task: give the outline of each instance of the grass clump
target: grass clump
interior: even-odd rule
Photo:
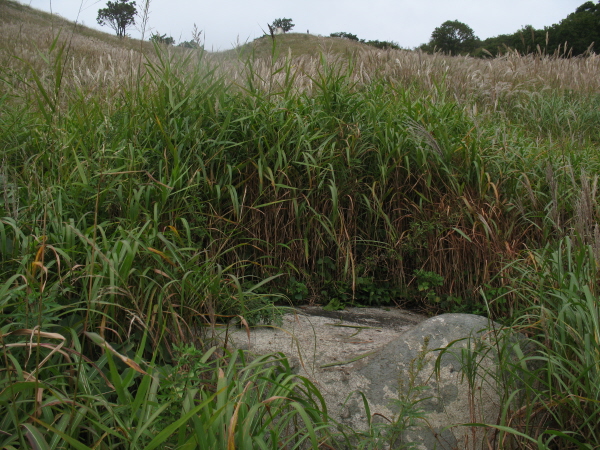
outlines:
[[[174,365],[154,365],[159,353],[154,353],[149,364],[141,359],[148,334],[142,335],[140,349],[128,342],[114,347],[96,333],[84,333],[91,340],[79,341],[77,329],[62,327],[51,333],[27,328],[0,334],[2,357],[6,364],[0,382],[0,404],[5,412],[1,420],[2,430],[0,441],[5,448],[107,448],[231,448],[304,448],[305,442],[316,449],[323,440],[323,431],[327,426],[326,408],[318,391],[307,379],[293,375],[283,355],[271,355],[247,361],[241,352],[214,357],[216,348],[203,352],[194,347],[185,346],[174,348],[179,361]],[[106,351],[100,352],[86,344],[92,341]],[[84,354],[96,353],[93,359]]]
[[[600,441],[597,417],[600,413],[597,385],[598,375],[599,336],[596,259],[592,247],[584,245],[571,238],[564,238],[557,247],[551,246],[531,255],[531,259],[518,264],[518,276],[515,280],[515,292],[529,300],[529,306],[523,310],[515,322],[516,329],[532,337],[535,347],[520,361],[520,367],[508,368],[509,372],[520,371],[525,383],[520,385],[518,393],[523,400],[514,408],[505,410],[506,416],[502,419],[509,429],[502,429],[502,439],[526,445],[527,441],[537,442],[543,448],[594,448]],[[510,397],[515,398],[518,392],[511,392]]]

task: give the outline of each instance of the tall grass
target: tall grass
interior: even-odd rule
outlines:
[[[598,419],[600,413],[598,393],[599,373],[599,317],[597,275],[597,261],[592,247],[569,237],[529,254],[527,258],[515,262],[510,292],[521,298],[523,309],[516,312],[510,327],[495,331],[499,340],[491,346],[500,354],[498,372],[486,372],[486,384],[492,380],[501,388],[502,402],[502,413],[497,424],[491,424],[492,434],[488,442],[496,448],[577,449],[597,448],[600,442]],[[473,358],[464,363],[471,371],[477,369],[477,359]]]
[[[0,443],[6,449],[19,448],[52,449],[56,448],[101,449],[126,448],[306,448],[306,444],[315,449],[328,437],[322,432],[328,429],[325,404],[317,389],[307,379],[293,375],[283,355],[264,356],[248,362],[241,353],[214,358],[215,347],[204,353],[194,347],[178,347],[177,356],[181,358],[176,366],[162,365],[156,367],[154,354],[150,363],[143,364],[141,357],[148,333],[142,335],[140,349],[126,343],[115,348],[94,332],[85,335],[106,351],[92,360],[84,354],[85,343],[80,341],[74,328],[63,327],[52,334],[36,329],[21,329],[1,334],[1,350],[5,368],[0,379],[0,404],[4,413],[1,419]]]

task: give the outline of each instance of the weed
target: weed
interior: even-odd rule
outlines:
[[[371,414],[367,399],[362,395],[364,405],[369,426],[368,433],[361,433],[361,438],[358,442],[357,448],[364,449],[376,449],[391,448],[406,449],[417,448],[418,442],[408,442],[406,434],[409,430],[425,425],[427,418],[427,413],[421,408],[421,403],[429,399],[427,392],[429,388],[422,382],[419,376],[430,359],[429,338],[425,338],[420,351],[410,362],[407,379],[402,377],[398,379],[398,398],[393,400],[390,405],[395,414],[391,419],[378,414],[383,420],[375,421]]]

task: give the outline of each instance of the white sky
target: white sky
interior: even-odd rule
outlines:
[[[150,0],[148,26],[150,30],[172,36],[177,42],[190,39],[194,23],[204,32],[205,47],[209,50],[223,50],[231,48],[238,42],[244,42],[261,36],[269,23],[278,18],[291,18],[296,27],[291,31],[327,35],[333,32],[343,31],[353,33],[362,39],[395,41],[404,48],[412,48],[428,41],[433,30],[447,20],[458,20],[470,26],[478,37],[483,39],[501,34],[513,33],[526,24],[540,29],[558,22],[587,0],[294,0]],[[97,10],[106,7],[106,0],[19,0],[35,8],[54,12],[74,22],[77,18],[86,25],[112,33],[111,27],[99,27],[96,22]],[[134,37],[141,37],[140,31],[132,28],[127,31]],[[142,10],[145,0],[137,0],[138,11]]]

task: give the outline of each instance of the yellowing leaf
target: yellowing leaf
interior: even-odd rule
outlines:
[[[133,369],[139,373],[146,375],[147,374],[137,363],[126,356],[121,354],[114,349],[106,340],[96,333],[92,332],[83,332],[89,338],[96,344],[104,348],[109,351],[120,359],[126,364]]]
[[[164,253],[160,251],[150,247],[148,247],[148,250],[160,256],[167,262],[173,266],[176,266],[176,264],[172,262],[170,258]]]
[[[170,225],[166,227],[168,228],[179,237],[179,233],[177,229],[173,226]]]

